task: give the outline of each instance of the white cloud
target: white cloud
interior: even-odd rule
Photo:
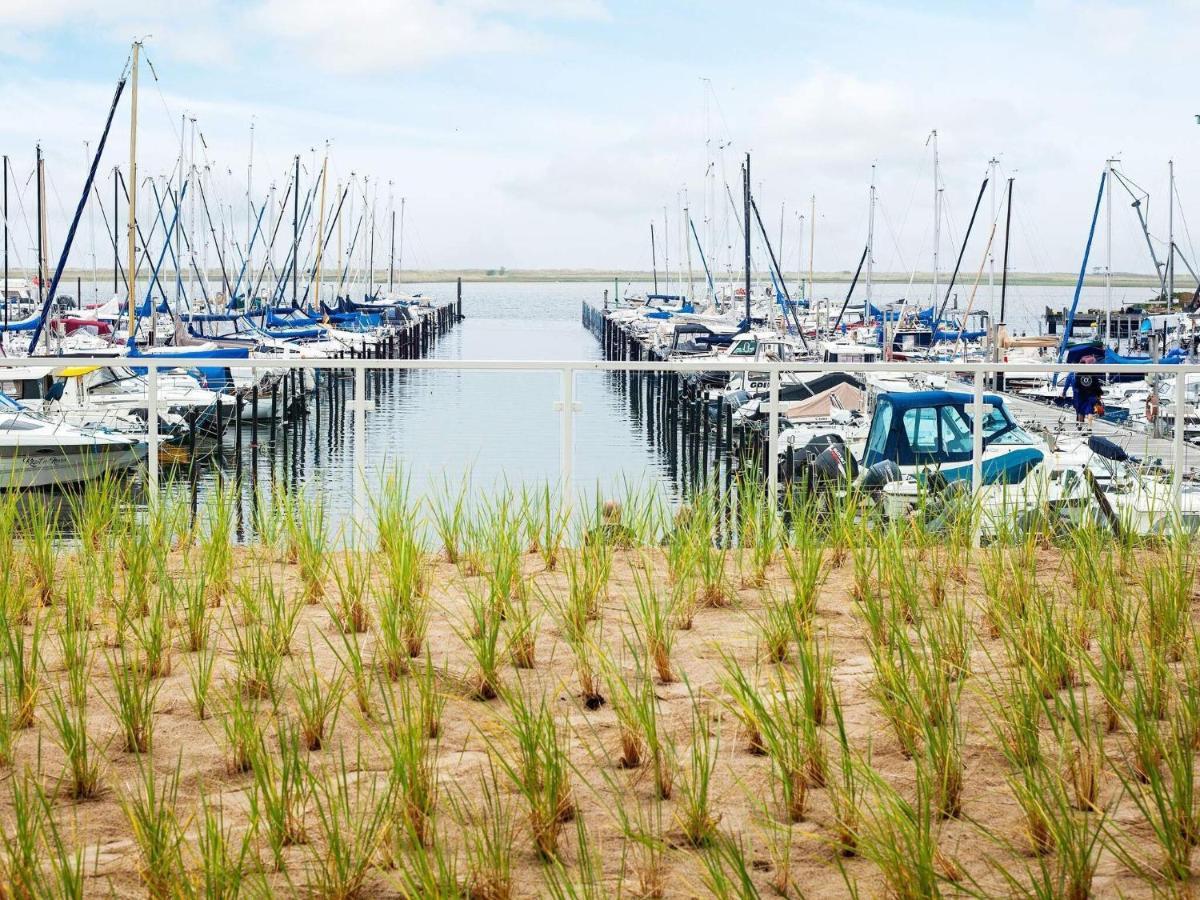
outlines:
[[[246,14],[248,24],[291,43],[316,66],[343,73],[392,71],[425,65],[438,60],[475,54],[529,51],[541,45],[546,36],[530,23],[536,20],[575,19],[593,20],[605,16],[604,7],[596,0],[405,0],[396,4],[378,0],[343,0],[333,9],[323,0],[264,0]]]

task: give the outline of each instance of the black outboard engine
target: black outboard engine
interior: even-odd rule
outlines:
[[[893,460],[882,460],[868,468],[863,475],[858,485],[865,490],[878,491],[889,483],[902,480],[903,476],[899,467]]]
[[[804,446],[789,448],[780,461],[780,482],[802,485],[805,490],[827,489],[842,481],[851,480],[857,477],[858,465],[839,434],[822,434],[814,437]]]

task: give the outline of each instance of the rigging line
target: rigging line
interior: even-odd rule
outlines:
[[[912,188],[901,220],[899,229],[896,233],[896,246],[899,247],[899,235],[905,231],[914,205],[918,187],[922,184],[919,178],[914,178],[912,182]],[[924,171],[925,163],[930,153],[928,145],[926,145],[923,154],[923,160],[920,171]],[[901,258],[901,264],[905,270],[908,268]],[[922,247],[922,255],[924,251],[924,247]],[[920,253],[917,258],[920,259]]]
[[[161,86],[161,81],[154,66],[147,48],[143,45],[141,51],[141,57],[145,60],[153,78],[156,91],[167,116],[168,124],[175,139],[176,147],[182,140],[182,132],[176,128],[175,122],[176,116],[171,110]]]
[[[1195,248],[1190,234],[1181,198],[1178,189],[1178,183],[1176,180],[1174,191],[1176,202],[1176,207],[1179,211],[1187,241],[1189,250],[1192,258],[1196,258]]]
[[[1149,209],[1150,195],[1147,191],[1127,177],[1118,169],[1114,166],[1112,170],[1113,175],[1122,185],[1134,200],[1140,202],[1145,201],[1147,221],[1149,216]]]
[[[28,212],[24,201],[25,191],[29,190],[36,175],[36,167],[23,185],[14,179],[14,183],[18,188],[15,192],[16,200],[22,223],[25,227],[26,238],[29,242],[27,249],[36,254],[36,247],[37,239],[29,222]],[[10,172],[11,170],[11,157],[10,159]]]
[[[877,194],[876,199],[876,206],[883,218],[889,234],[892,240],[894,254],[899,260],[901,270],[907,270],[908,266],[904,258],[902,250],[899,243],[898,236],[884,207]],[[890,260],[888,270],[892,269]]]

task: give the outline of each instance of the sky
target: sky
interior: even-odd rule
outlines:
[[[60,246],[133,38],[144,38],[148,64],[140,69],[138,163],[142,176],[170,173],[183,144],[209,172],[210,216],[244,230],[248,177],[258,204],[274,182],[280,199],[294,155],[301,154],[306,191],[329,149],[329,204],[345,179],[374,195],[379,242],[387,243],[388,210],[405,200],[404,268],[650,268],[650,222],[655,224],[658,268],[700,267],[698,247],[684,241],[685,207],[716,271],[740,267],[740,238],[729,195],[741,203],[741,158],[749,151],[755,198],[784,269],[813,266],[819,271],[853,270],[867,240],[872,174],[875,178],[874,266],[899,273],[933,266],[933,130],[937,131],[942,207],[939,267],[951,269],[983,178],[994,169],[962,267],[971,275],[981,264],[997,209],[994,251],[999,266],[1006,181],[1014,178],[1010,265],[1020,271],[1074,271],[1079,267],[1105,161],[1112,157],[1135,190],[1148,192],[1149,227],[1160,259],[1168,238],[1168,159],[1176,168],[1175,241],[1189,262],[1200,239],[1200,97],[1191,96],[1200,2],[1057,1],[892,3],[852,0],[753,2],[582,0],[189,0],[107,0],[0,0],[0,149],[13,159],[13,253],[31,260],[34,144],[41,141],[47,162],[51,243]],[[1153,271],[1129,190],[1118,183],[1112,193],[1112,266],[1115,271]],[[99,192],[111,208],[113,165],[127,165],[129,92],[120,105],[100,168]],[[70,261],[84,266],[92,241],[104,248],[100,209],[93,202]],[[1090,266],[1107,259],[1107,207],[1103,202]],[[344,214],[346,242],[363,200]]]

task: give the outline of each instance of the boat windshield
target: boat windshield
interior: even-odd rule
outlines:
[[[736,342],[730,351],[730,356],[754,356],[757,348],[757,341],[751,337],[746,339],[742,339]]]
[[[1003,406],[989,405],[983,421],[984,446],[997,445],[1030,445],[1035,443],[1034,438],[1014,421]]]

